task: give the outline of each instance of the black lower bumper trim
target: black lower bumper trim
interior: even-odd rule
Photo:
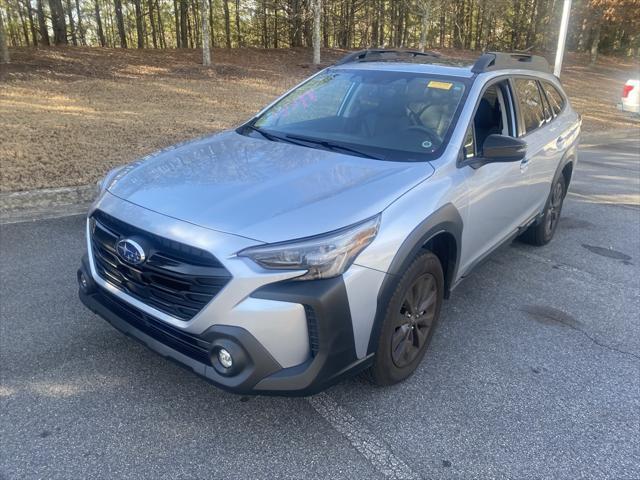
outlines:
[[[355,351],[351,322],[345,288],[341,278],[314,282],[293,282],[273,285],[258,291],[254,296],[294,302],[310,306],[316,314],[318,344],[317,353],[306,362],[294,367],[283,368],[248,331],[240,327],[225,325],[214,325],[199,335],[190,334],[158,320],[128,304],[106,290],[94,284],[89,273],[88,261],[85,255],[82,268],[78,273],[79,280],[83,275],[90,280],[90,285],[79,288],[79,296],[84,305],[122,332],[140,342],[161,355],[189,368],[222,389],[241,394],[291,395],[298,396],[314,394],[326,388],[346,375],[355,373],[370,365],[372,357],[358,360]],[[216,353],[219,348],[226,348],[241,364],[226,372],[216,360]]]

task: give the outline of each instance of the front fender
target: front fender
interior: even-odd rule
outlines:
[[[449,294],[453,281],[456,277],[460,256],[463,221],[458,209],[452,203],[446,203],[418,225],[406,238],[394,256],[378,294],[376,313],[369,341],[368,354],[376,351],[381,328],[386,314],[388,304],[404,271],[408,268],[412,261],[423,247],[432,239],[443,232],[452,236],[455,242],[455,254],[452,259],[449,255],[449,265],[443,265],[443,269],[447,270],[445,281],[445,297]]]

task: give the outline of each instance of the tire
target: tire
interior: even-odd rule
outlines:
[[[520,236],[520,240],[531,245],[540,246],[546,245],[550,242],[554,235],[558,225],[566,191],[565,177],[561,174],[553,185],[548,199],[541,220],[532,225]]]
[[[438,321],[443,298],[444,280],[442,268],[438,257],[429,251],[425,251],[417,256],[399,280],[388,306],[382,327],[373,365],[368,373],[372,382],[379,385],[391,385],[406,379],[416,370],[427,350]]]

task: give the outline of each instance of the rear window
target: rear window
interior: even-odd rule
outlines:
[[[544,124],[545,120],[545,116],[542,99],[536,81],[532,79],[516,79],[515,84],[524,130],[523,134],[532,132]]]
[[[554,114],[556,116],[563,110],[565,102],[563,96],[559,92],[555,86],[548,82],[542,81],[541,83],[543,87]]]

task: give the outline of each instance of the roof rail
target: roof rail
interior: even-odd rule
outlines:
[[[411,56],[413,59],[420,56],[437,58],[441,55],[435,52],[425,51],[425,52],[414,50],[382,49],[365,49],[351,53],[334,63],[335,66],[349,63],[382,60],[384,56],[388,56],[389,59],[394,59],[406,55]]]
[[[535,70],[549,73],[551,70],[548,62],[544,57],[523,53],[519,53],[487,52],[480,56],[476,61],[471,69],[473,73],[480,73],[504,69],[522,69]]]

